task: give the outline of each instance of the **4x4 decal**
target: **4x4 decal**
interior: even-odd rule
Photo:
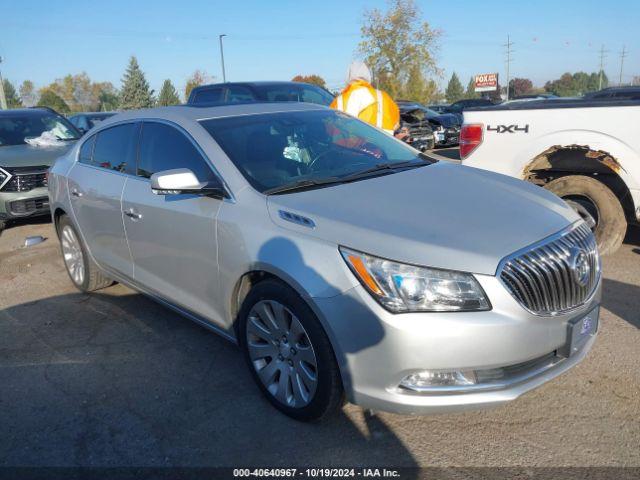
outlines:
[[[529,133],[529,126],[528,124],[523,127],[513,124],[515,125],[499,125],[495,127],[491,127],[490,125],[487,125],[487,131],[494,131],[497,133],[513,133],[520,132]]]

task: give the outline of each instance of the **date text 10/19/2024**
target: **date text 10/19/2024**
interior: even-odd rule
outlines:
[[[290,468],[264,468],[250,469],[233,469],[233,478],[251,477],[264,478],[341,478],[355,478],[359,477],[366,478],[400,478],[400,474],[398,470],[382,468],[306,468],[302,469]]]

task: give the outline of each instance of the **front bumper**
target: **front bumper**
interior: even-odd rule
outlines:
[[[47,188],[41,187],[25,192],[0,192],[0,220],[9,220],[31,216],[46,215],[49,213],[49,200]]]
[[[365,408],[408,414],[428,414],[494,407],[514,399],[563,373],[581,361],[594,343],[595,335],[588,340],[579,351],[567,358],[561,356],[567,341],[567,324],[599,307],[601,285],[587,303],[569,314],[550,317],[534,316],[523,309],[508,293],[496,277],[476,276],[491,300],[493,309],[485,312],[391,314],[377,304],[360,285],[336,297],[312,300],[326,325],[341,369],[344,386],[350,401]],[[425,370],[488,370],[507,367],[520,372],[485,387],[426,393],[411,391],[399,386],[402,380],[412,373]]]

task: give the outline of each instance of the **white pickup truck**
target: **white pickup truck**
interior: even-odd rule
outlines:
[[[640,100],[617,100],[555,99],[549,100],[511,102],[491,107],[465,110],[460,139],[460,153],[463,164],[497,172],[528,181],[548,189],[564,199],[584,218],[594,231],[601,254],[613,253],[623,241],[628,223],[640,223]]]

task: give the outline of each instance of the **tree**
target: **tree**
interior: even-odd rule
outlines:
[[[36,105],[38,101],[39,96],[35,89],[33,82],[29,80],[24,80],[19,88],[20,97],[24,106],[27,107],[32,107]]]
[[[295,82],[300,82],[307,83],[319,86],[325,88],[326,84],[325,80],[320,76],[315,74],[304,76],[306,75],[297,75],[291,79]]]
[[[372,71],[378,87],[387,92],[394,98],[406,96],[413,88],[409,83],[410,76],[413,82],[419,75],[425,83],[428,74],[440,74],[434,58],[440,32],[431,28],[428,22],[422,20],[420,11],[413,0],[388,0],[388,9],[384,13],[377,9],[365,11],[361,34],[363,39],[358,48],[359,52],[365,57],[365,61]]]
[[[599,90],[600,78],[600,73],[596,72],[589,74],[582,72],[577,72],[573,74],[568,72],[563,74],[560,78],[546,83],[544,89],[549,92],[559,96],[578,96],[588,92]],[[608,87],[608,79],[605,73],[602,71],[602,88]]]
[[[464,97],[464,90],[462,85],[456,73],[453,72],[446,89],[445,94],[447,102],[452,103],[458,101]]]
[[[511,98],[518,96],[525,95],[532,92],[533,88],[533,84],[531,80],[524,78],[514,78],[509,81],[509,90]]]
[[[13,85],[8,79],[3,79],[3,85],[7,106],[8,109],[15,108],[19,108],[23,106],[23,105]]]
[[[120,108],[125,110],[130,109],[149,108],[154,105],[153,92],[149,87],[149,85],[134,55],[130,59],[129,64],[122,80],[122,88],[120,92]]]
[[[163,84],[158,97],[157,102],[157,106],[163,106],[176,105],[180,103],[180,99],[177,91],[170,80],[171,79],[166,79]]]
[[[48,87],[44,87],[46,88],[40,90],[40,98],[37,104],[39,106],[48,107],[53,109],[60,113],[66,114],[70,112],[70,108],[63,99],[52,90]]]
[[[480,97],[479,93],[475,92],[475,78],[471,77],[467,86],[467,87],[464,98],[469,99],[473,99],[478,98]]]
[[[206,83],[208,78],[206,72],[200,70],[196,70],[187,80],[185,87],[185,100],[188,100],[191,92],[195,87],[202,85]]]
[[[111,82],[101,82],[92,84],[92,88],[97,104],[94,110],[101,111],[113,111],[119,109],[119,95],[117,90]]]

